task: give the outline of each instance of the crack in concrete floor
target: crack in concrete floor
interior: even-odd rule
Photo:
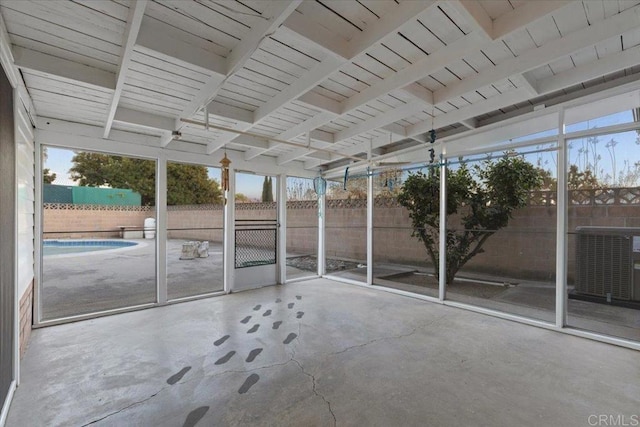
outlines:
[[[286,365],[293,362],[297,365],[303,374],[312,379],[312,392],[324,401],[332,417],[334,426],[337,426],[337,419],[330,402],[324,395],[317,390],[317,384],[315,376],[311,373],[306,371],[301,362],[295,358],[297,346],[301,338],[302,322],[297,322],[298,329],[296,337],[292,343],[290,358],[286,361],[242,370],[234,369],[229,369],[219,372],[204,373],[204,375],[193,378],[181,380],[172,385],[163,387],[155,393],[144,399],[132,403],[118,410],[112,412],[81,426],[84,427],[97,423],[139,405],[143,404],[152,399],[165,390],[170,387],[183,385],[195,381],[201,381],[204,379],[210,379],[229,374],[244,374]],[[447,315],[442,315],[430,321],[412,328],[410,332],[396,335],[379,337],[363,343],[347,347],[341,350],[327,354],[325,358],[345,353],[354,349],[362,348],[381,341],[405,338],[415,334],[419,330],[432,326],[445,317]],[[204,355],[200,357],[200,365],[203,370],[205,365],[201,362],[209,355]]]

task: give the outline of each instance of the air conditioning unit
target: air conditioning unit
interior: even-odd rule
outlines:
[[[576,273],[575,292],[586,296],[603,297],[608,303],[613,300],[626,301],[640,301],[640,228],[612,227],[577,227],[576,264]]]

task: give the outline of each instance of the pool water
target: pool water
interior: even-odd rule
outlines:
[[[135,246],[139,243],[129,241],[107,240],[43,240],[43,256],[91,252]]]

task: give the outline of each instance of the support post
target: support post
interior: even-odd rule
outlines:
[[[373,175],[369,174],[367,178],[367,261],[366,259],[367,267],[367,285],[373,285],[373,258],[374,254],[373,252],[374,248],[373,241],[373,226],[374,190],[374,185]]]
[[[439,241],[439,264],[437,268],[439,269],[439,299],[442,303],[446,297],[446,251],[447,214],[446,173],[446,169],[445,150],[443,146],[440,158],[440,218]]]
[[[286,245],[287,239],[286,235],[287,223],[287,203],[286,182],[287,178],[286,174],[281,174],[277,176],[277,196],[278,218],[277,263],[278,268],[277,283],[280,284],[285,284],[287,278],[286,275],[286,258],[287,250]]]
[[[234,287],[235,251],[235,192],[236,174],[232,167],[229,168],[229,188],[224,196],[226,201],[224,211],[224,227],[223,250],[223,272],[224,292],[231,293]]]
[[[565,326],[567,321],[567,263],[568,247],[567,243],[568,213],[567,209],[568,205],[567,170],[567,145],[565,137],[564,108],[560,107],[558,115],[558,147],[557,172],[557,194],[556,213],[557,219],[556,228],[556,318],[555,322],[557,327],[561,328]]]
[[[161,154],[158,158],[157,165],[156,178],[157,182],[156,186],[157,190],[156,205],[156,231],[155,236],[156,240],[157,290],[157,302],[161,305],[166,304],[168,299],[167,278],[167,227],[168,223],[167,218],[167,160],[165,155]]]
[[[321,194],[318,199],[318,237],[317,260],[318,275],[322,276],[326,274],[325,264],[326,266],[325,239],[325,233],[326,201],[326,194]]]

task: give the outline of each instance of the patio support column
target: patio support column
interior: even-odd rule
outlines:
[[[34,146],[35,146],[34,164],[35,170],[34,176],[35,182],[34,207],[34,278],[33,293],[34,297],[33,304],[33,324],[36,326],[41,324],[42,310],[42,256],[43,224],[43,211],[44,207],[42,190],[43,192],[43,148],[39,140],[36,138]]]
[[[156,217],[156,221],[157,281],[157,302],[160,304],[166,304],[168,298],[167,293],[167,228],[168,224],[167,205],[167,160],[165,155],[161,153],[158,158],[157,165],[157,178]]]
[[[373,213],[374,203],[373,174],[368,174],[367,181],[367,257],[366,261],[367,265],[367,284],[372,286],[373,282],[373,243]]]
[[[286,182],[287,178],[286,174],[281,174],[277,176],[277,198],[278,220],[277,259],[277,264],[278,268],[277,275],[277,284],[284,284],[286,280],[286,247],[287,239],[286,235],[287,223],[287,203]]]
[[[323,194],[318,197],[318,237],[317,260],[318,275],[321,276],[325,275],[326,272],[325,267],[326,254],[325,253],[325,227],[326,205],[326,196],[327,195]]]
[[[229,188],[225,195],[224,221],[223,254],[223,273],[224,291],[228,293],[233,290],[234,274],[235,262],[234,264],[235,254],[235,229],[234,225],[235,219],[235,191],[236,175],[232,165],[229,170]]]
[[[445,148],[443,145],[440,157],[440,212],[439,245],[439,265],[437,266],[439,273],[439,299],[441,302],[445,300],[446,296],[446,233],[447,227],[446,223],[447,219],[446,214],[447,216],[446,172]]]
[[[567,145],[565,137],[564,108],[560,107],[558,114],[558,143],[557,180],[557,194],[556,213],[557,217],[556,234],[556,318],[555,323],[558,328],[565,327],[567,320],[567,266],[568,246],[567,242],[568,214],[567,159]]]

